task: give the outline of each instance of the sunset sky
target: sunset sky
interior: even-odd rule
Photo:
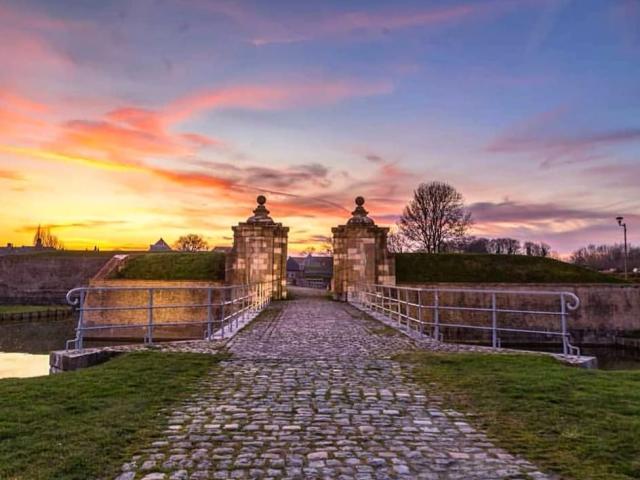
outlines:
[[[473,234],[545,241],[563,255],[584,244],[621,241],[621,231],[613,218],[620,214],[628,219],[630,241],[640,243],[640,0],[316,1],[100,0],[0,0],[0,243],[29,244],[36,224],[50,225],[68,248],[146,248],[161,236],[170,243],[186,233],[202,233],[212,246],[230,244],[231,225],[250,216],[257,194],[266,193],[273,218],[291,227],[291,251],[323,243],[333,226],[347,221],[356,195],[363,195],[372,217],[381,225],[392,225],[420,181],[448,181],[462,192],[475,218]]]

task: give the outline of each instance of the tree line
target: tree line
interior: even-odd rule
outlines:
[[[551,247],[544,242],[522,241],[506,237],[493,239],[468,235],[468,231],[473,222],[471,212],[465,207],[463,196],[452,186],[443,182],[421,183],[414,192],[413,197],[404,210],[397,224],[397,229],[388,235],[388,249],[395,253],[409,252],[444,253],[483,253],[513,255],[521,254],[531,256],[547,257],[551,255]]]
[[[624,245],[620,244],[606,245],[607,244],[596,245],[592,244],[587,246],[579,248],[571,254],[570,261],[578,265],[598,270],[616,270],[621,271],[624,267]],[[634,268],[640,267],[640,247],[629,246],[628,251],[628,261],[630,272]]]

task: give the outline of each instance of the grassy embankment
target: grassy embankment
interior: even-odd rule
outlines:
[[[136,256],[129,260],[124,267],[114,278],[144,280],[192,280],[217,281],[224,280],[225,270],[225,253],[199,252],[197,253],[151,253]]]
[[[401,357],[406,361],[415,362],[417,380],[444,396],[456,409],[477,414],[473,421],[488,433],[494,441],[511,452],[522,455],[542,468],[576,480],[627,480],[640,478],[640,371],[605,371],[580,369],[563,365],[549,357],[521,355],[439,354],[420,353]]]
[[[222,358],[210,355],[144,352],[123,355],[102,365],[79,371],[38,378],[0,380],[0,478],[33,480],[54,478],[61,479],[113,478],[124,462],[128,461],[137,448],[146,445],[163,430],[165,419],[160,410],[176,404],[190,393],[196,384]]]
[[[474,283],[626,283],[622,279],[549,258],[533,257],[518,255],[460,254],[439,254],[403,253],[396,255],[396,275],[398,282],[407,283],[439,282]]]

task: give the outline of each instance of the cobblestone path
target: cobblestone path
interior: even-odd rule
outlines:
[[[443,407],[441,400],[411,381],[408,366],[389,359],[391,354],[415,348],[411,340],[346,305],[315,297],[276,303],[229,344],[233,358],[221,364],[204,382],[196,395],[171,414],[163,437],[124,465],[119,480],[200,479],[381,479],[396,478],[437,479],[548,479],[529,463],[493,446],[482,433],[469,426],[464,416]]]

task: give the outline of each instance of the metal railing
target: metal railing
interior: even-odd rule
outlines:
[[[254,284],[206,287],[192,286],[187,287],[105,286],[94,286],[74,288],[67,293],[66,299],[77,314],[76,338],[66,341],[66,348],[82,349],[85,338],[92,334],[97,337],[108,338],[111,332],[124,331],[140,331],[142,335],[136,335],[146,344],[153,344],[155,332],[160,329],[174,329],[177,333],[184,332],[190,327],[202,333],[198,336],[187,333],[186,337],[210,340],[221,338],[239,325],[241,321],[249,320],[255,316],[270,303],[273,293],[273,281]],[[195,301],[180,303],[158,301],[163,297],[182,296],[195,297]],[[140,301],[125,305],[127,295]],[[122,322],[113,322],[114,317],[119,317]],[[173,311],[178,314],[163,313]],[[123,298],[117,299],[119,293]]]
[[[347,300],[355,306],[371,313],[378,314],[398,323],[401,328],[409,329],[438,341],[444,341],[443,329],[454,328],[490,332],[492,348],[500,348],[500,332],[506,332],[513,334],[537,334],[561,338],[563,355],[580,355],[580,349],[572,345],[568,328],[568,317],[570,312],[577,310],[581,301],[575,294],[565,291],[515,290],[463,289],[403,287],[372,284],[356,286],[348,291]],[[538,329],[534,327],[526,328],[505,325],[500,316],[515,315],[557,318],[554,328]],[[523,306],[519,308],[501,307],[498,301],[506,297],[510,301],[526,306],[526,297],[547,297],[553,305],[551,309],[529,308]],[[487,316],[488,325],[474,324],[448,320],[442,315],[450,312],[475,312]],[[475,301],[480,306],[464,306],[464,299],[453,299],[457,296],[473,296]]]

